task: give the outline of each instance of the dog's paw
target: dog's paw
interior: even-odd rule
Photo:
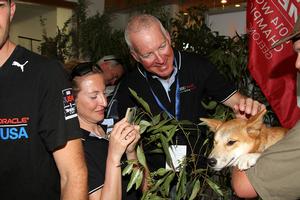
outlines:
[[[239,170],[244,170],[248,169],[253,166],[254,166],[257,160],[260,156],[262,154],[258,153],[249,153],[251,154],[246,154],[239,157],[237,160],[234,165],[237,166]]]

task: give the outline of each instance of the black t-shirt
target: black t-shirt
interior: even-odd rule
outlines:
[[[68,140],[82,137],[79,127],[74,99],[72,95],[72,91],[64,73],[63,68],[58,62],[44,58],[21,47],[17,46],[12,54],[0,69],[0,150],[1,154],[0,175],[0,198],[5,200],[8,199],[36,199],[51,200],[60,199],[60,177],[53,157],[52,152],[66,144]]]
[[[106,162],[107,158],[109,141],[107,139],[90,135],[90,132],[87,131],[83,129],[81,129],[83,133],[83,143],[85,155],[86,162],[88,170],[88,188],[89,194],[90,194],[98,190],[103,187],[105,176]]]
[[[192,53],[181,52],[174,50],[174,54],[178,67],[177,75],[179,82],[180,104],[180,120],[188,120],[196,124],[200,123],[199,118],[208,115],[206,110],[200,102],[206,98],[211,98],[219,102],[224,102],[236,92],[236,88],[233,84],[229,83],[220,75],[215,67],[206,59],[196,54]],[[170,102],[164,89],[160,81],[156,78],[154,78],[140,66],[125,77],[121,83],[116,96],[118,103],[118,110],[121,119],[125,114],[127,107],[139,106],[130,94],[128,88],[133,89],[137,94],[140,97],[149,104],[151,111],[154,115],[161,113],[162,111],[152,93],[149,86],[150,85],[155,94],[167,110],[175,117],[175,106],[176,82],[173,83],[169,91],[171,102]],[[148,155],[147,158],[150,168],[157,168],[165,166],[164,158],[158,156]],[[179,144],[186,144],[185,136],[179,137]],[[197,140],[195,137],[190,140]],[[200,140],[197,141],[201,144]]]
[[[109,141],[106,139],[98,136],[83,129],[81,129],[83,134],[83,143],[85,155],[86,162],[88,170],[88,190],[90,194],[102,188],[104,184],[105,179],[106,163],[108,151]],[[122,200],[136,200],[136,194],[133,190],[126,194],[126,190],[128,182],[128,177],[122,177]]]

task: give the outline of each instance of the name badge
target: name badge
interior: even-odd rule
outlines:
[[[106,118],[108,119],[104,119],[101,124],[104,125],[108,126],[107,127],[107,129],[106,133],[108,134],[112,131],[114,123],[114,120],[111,118]]]
[[[185,145],[170,145],[169,150],[172,162],[177,172],[179,171],[179,167],[181,162],[182,162],[185,157],[187,153],[187,146]],[[166,169],[171,169],[171,168],[166,162]]]

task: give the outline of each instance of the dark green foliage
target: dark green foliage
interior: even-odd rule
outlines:
[[[70,20],[67,20],[64,24],[63,28],[61,30],[58,26],[57,29],[57,33],[55,37],[48,37],[47,34],[45,27],[46,21],[46,19],[40,18],[40,21],[43,28],[43,40],[39,49],[40,49],[42,55],[44,55],[48,57],[55,58],[63,63],[65,59],[67,59],[71,54],[71,45],[70,47],[71,41],[71,34],[68,30],[68,27],[70,23]]]
[[[81,31],[80,30],[79,44],[83,58],[84,57],[91,58],[89,59],[93,60],[97,59],[100,55],[105,55],[105,51],[106,52],[113,47],[111,43],[111,35],[112,29],[109,24],[110,20],[110,17],[106,15],[102,15],[100,16],[98,12],[97,14],[93,16],[86,19],[79,27]]]
[[[176,18],[172,19],[172,29],[171,33],[173,45],[179,50],[190,52],[194,52],[199,54],[205,56],[209,55],[212,50],[219,45],[214,33],[208,28],[204,22],[205,18],[204,16],[206,9],[205,7],[191,7],[185,13],[181,12],[178,13]]]
[[[53,38],[47,36],[46,31],[43,34],[43,42],[41,46],[42,54],[54,58],[61,60],[63,62],[71,58],[83,58],[86,60],[96,61],[103,56],[113,54],[123,59],[123,62],[127,65],[131,64],[129,60],[130,56],[124,39],[124,35],[123,31],[117,30],[113,30],[110,24],[111,20],[111,16],[107,14],[100,15],[99,12],[92,16],[87,17],[87,4],[85,0],[80,0],[74,15],[66,22],[62,30],[58,29],[57,35]],[[45,20],[41,21],[41,25],[45,27]],[[72,30],[66,29],[71,26]]]

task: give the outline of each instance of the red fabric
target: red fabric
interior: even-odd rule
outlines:
[[[285,43],[273,49],[270,49],[272,44],[273,44],[281,38],[288,35],[293,31],[293,27],[297,18],[297,15],[300,11],[300,4],[295,0],[284,1],[266,0],[247,0],[247,30],[249,37],[249,54],[248,67],[251,74],[261,89],[283,126],[289,128],[293,127],[300,117],[300,110],[297,106],[296,89],[296,73],[295,64],[296,56],[293,50],[292,42]]]

